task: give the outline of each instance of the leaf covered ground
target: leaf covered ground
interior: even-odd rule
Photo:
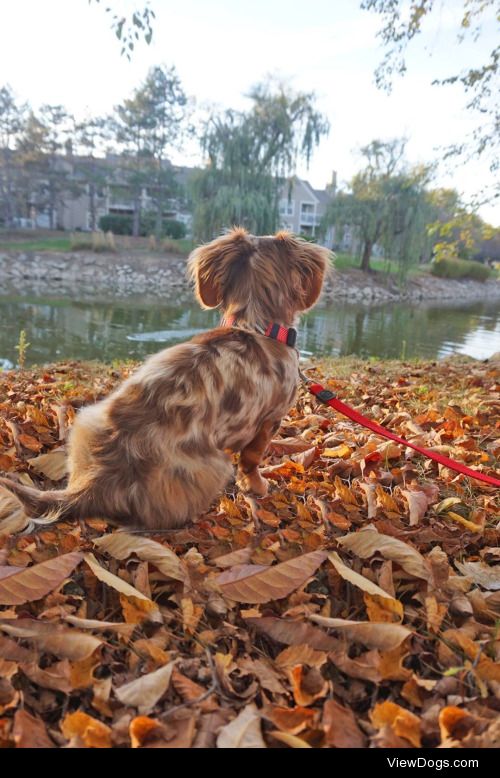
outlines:
[[[209,512],[184,529],[148,535],[119,532],[99,516],[80,523],[62,522],[25,535],[26,517],[15,499],[0,490],[0,745],[7,747],[406,747],[500,747],[500,522],[496,489],[443,468],[413,452],[374,436],[302,393],[272,445],[263,471],[271,486],[268,497],[256,500],[230,487]],[[499,450],[500,362],[455,359],[437,363],[376,363],[345,361],[318,364],[312,372],[344,400],[401,435],[493,475]],[[0,376],[0,470],[43,488],[62,487],[65,473],[64,443],[76,409],[106,395],[131,369],[69,363]]]

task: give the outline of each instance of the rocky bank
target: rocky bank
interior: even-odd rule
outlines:
[[[85,296],[96,293],[122,297],[137,295],[177,298],[181,301],[191,294],[186,272],[186,258],[173,255],[137,254],[98,254],[90,252],[56,253],[26,253],[14,252],[0,252],[0,286],[21,294],[27,290],[58,296],[79,294]],[[339,299],[356,302],[377,303],[406,300],[412,301],[438,299],[449,300],[478,300],[500,298],[500,279],[483,283],[470,280],[462,281],[439,279],[427,274],[409,279],[405,286],[400,286],[397,279],[376,274],[367,274],[357,270],[334,271],[326,281],[323,296],[323,302]]]

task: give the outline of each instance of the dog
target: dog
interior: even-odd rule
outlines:
[[[240,489],[264,497],[268,484],[257,470],[268,445],[294,401],[298,384],[298,354],[293,345],[294,325],[298,314],[311,308],[318,299],[329,262],[329,250],[282,231],[273,236],[255,237],[242,228],[235,228],[227,234],[195,249],[189,257],[188,267],[199,303],[206,309],[220,309],[224,317],[220,326],[152,356],[114,392],[97,404],[83,408],[75,418],[69,441],[69,482],[65,490],[40,491],[0,477],[0,484],[16,495],[29,515],[45,525],[60,518],[104,517],[118,525],[151,530],[177,528],[205,513],[233,476],[232,453],[240,453],[237,480]]]

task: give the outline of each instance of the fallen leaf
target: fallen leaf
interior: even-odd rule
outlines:
[[[357,587],[370,594],[378,596],[384,599],[394,599],[391,595],[365,577],[355,572],[342,562],[341,557],[335,552],[328,554],[328,559],[335,568],[341,577]],[[339,542],[343,539],[340,537]]]
[[[370,648],[377,648],[383,650],[390,650],[396,647],[412,634],[410,630],[400,624],[365,622],[360,622],[336,618],[329,618],[317,615],[312,615],[308,618],[321,626],[339,631],[352,641],[359,642]]]
[[[170,549],[158,542],[138,535],[132,535],[121,531],[104,536],[93,541],[94,545],[119,560],[125,559],[134,554],[142,560],[152,564],[166,577],[185,582],[187,575],[187,568],[183,561]]]
[[[145,620],[162,621],[161,615],[156,604],[137,589],[126,582],[117,576],[108,571],[99,564],[93,554],[89,553],[84,555],[85,561],[98,579],[119,592],[122,597],[121,601],[124,608],[126,620],[133,623],[139,623]],[[127,607],[130,609],[127,614]]]
[[[103,642],[99,638],[71,629],[66,629],[50,622],[36,621],[32,619],[0,619],[0,630],[12,636],[28,640],[34,643],[39,649],[74,661],[78,661],[87,657],[95,651]]]
[[[86,748],[112,748],[111,734],[111,730],[108,726],[96,719],[81,711],[78,711],[67,715],[62,722],[61,729],[64,736],[70,741],[76,738],[78,747],[81,743]]]
[[[68,471],[68,463],[66,453],[64,449],[54,449],[48,453],[40,455],[34,458],[28,459],[28,463],[36,473],[44,475],[53,481],[58,481],[64,478]]]
[[[124,705],[136,707],[141,715],[149,713],[168,689],[174,665],[173,661],[158,669],[124,685],[114,690],[116,696]]]
[[[76,552],[71,552],[21,570],[13,568],[13,574],[0,577],[0,604],[22,604],[27,602],[39,600],[62,584],[83,558],[83,554]],[[7,569],[3,568],[4,574]]]
[[[322,723],[325,734],[326,742],[328,746],[338,748],[365,748],[367,743],[366,738],[359,727],[356,718],[351,710],[344,707],[333,699],[324,701]]]
[[[273,737],[277,740],[286,744],[291,748],[311,748],[312,746],[302,739],[296,736],[289,733],[283,732],[276,730],[271,730],[268,734]]]
[[[244,708],[233,721],[221,729],[217,738],[217,748],[266,748],[261,731],[261,718],[255,705],[251,703]]]
[[[461,562],[455,561],[455,565],[460,572],[466,577],[484,589],[496,591],[500,589],[500,565],[492,566],[488,566],[481,562]]]
[[[32,748],[36,749],[43,748],[54,748],[55,746],[53,742],[48,735],[46,726],[42,720],[32,715],[23,709],[16,711],[14,718],[13,732],[16,748]]]
[[[274,566],[268,567],[257,565],[243,565],[232,568],[222,573],[215,579],[223,594],[233,600],[246,603],[266,603],[272,600],[282,599],[305,583],[326,558],[326,552],[318,550],[300,556]]]
[[[398,563],[410,575],[427,580],[429,576],[429,570],[426,565],[423,557],[418,551],[402,541],[392,537],[379,533],[373,525],[368,525],[359,531],[337,539],[338,544],[352,551],[361,558],[367,558],[378,552],[385,558]]]
[[[386,725],[390,726],[394,734],[407,740],[416,748],[420,748],[421,744],[420,739],[420,731],[421,723],[419,718],[409,711],[394,703],[389,701],[376,704],[370,715],[371,721],[374,726],[379,729]]]
[[[259,632],[267,635],[278,642],[288,645],[299,645],[306,644],[312,648],[324,651],[329,651],[337,648],[338,644],[337,640],[329,636],[321,630],[306,623],[270,617],[255,618],[246,618],[247,623]]]

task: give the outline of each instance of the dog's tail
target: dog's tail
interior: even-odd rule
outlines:
[[[0,487],[3,487],[13,494],[22,504],[29,517],[37,524],[50,524],[62,518],[77,514],[77,507],[82,493],[74,493],[68,489],[62,490],[52,490],[42,491],[26,486],[7,478],[0,477]]]

